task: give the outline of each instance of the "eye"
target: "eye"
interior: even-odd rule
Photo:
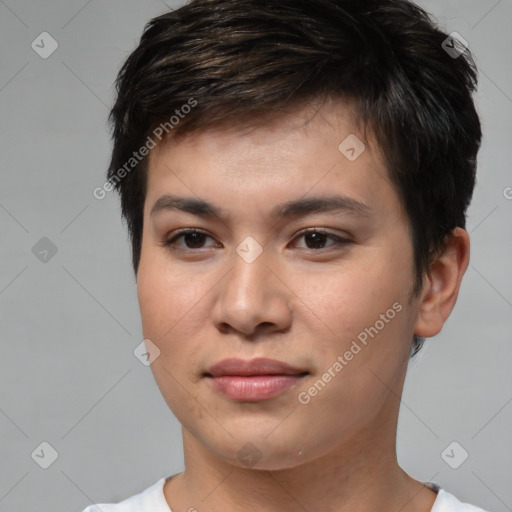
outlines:
[[[301,232],[296,238],[305,238],[307,247],[305,249],[314,250],[320,250],[324,249],[324,245],[326,241],[330,239],[333,243],[328,247],[345,245],[351,243],[351,241],[328,232],[320,228],[309,228]]]
[[[181,230],[175,234],[171,239],[164,241],[164,246],[169,247],[176,245],[175,242],[182,237],[186,245],[185,247],[181,246],[177,246],[177,249],[191,250],[203,248],[204,240],[206,238],[211,238],[205,233],[199,230],[190,228]]]

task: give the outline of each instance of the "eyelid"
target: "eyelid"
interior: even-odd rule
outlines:
[[[321,227],[308,227],[310,228],[305,228],[301,230],[294,235],[294,238],[298,237],[297,236],[306,234],[312,232],[324,234],[324,235],[334,237],[332,238],[344,239],[348,239],[352,237],[348,234],[345,236],[336,234],[325,228]]]
[[[341,235],[337,235],[328,230],[324,228],[318,227],[309,227],[311,228],[306,228],[300,231],[294,235],[293,240],[299,237],[302,237],[310,233],[319,233],[334,241],[332,245],[325,248],[319,249],[304,249],[311,252],[315,252],[319,253],[328,251],[330,248],[334,248],[351,243],[353,243],[352,238],[349,236],[346,237]]]

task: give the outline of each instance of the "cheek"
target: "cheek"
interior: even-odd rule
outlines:
[[[328,336],[347,341],[355,337],[366,328],[374,325],[377,320],[381,326],[380,316],[390,310],[385,320],[396,318],[396,306],[393,310],[393,304],[397,302],[404,306],[408,295],[410,282],[406,273],[397,269],[403,268],[398,263],[392,265],[386,262],[391,261],[380,256],[380,260],[375,258],[370,265],[358,264],[335,267],[324,273],[306,274],[294,279],[294,292],[299,299],[296,304],[304,311],[304,318],[310,318],[310,328],[316,321],[317,329],[324,330]],[[386,322],[386,327],[392,322]]]
[[[139,273],[137,281],[137,293],[141,315],[143,337],[151,340],[160,349],[160,355],[151,366],[157,381],[171,388],[180,387],[173,377],[183,385],[187,382],[196,382],[198,361],[201,362],[204,337],[201,332],[205,329],[209,305],[208,300],[208,292],[213,284],[206,279],[200,278],[191,271],[178,270],[163,257],[157,255]]]
[[[197,287],[197,282],[192,279],[170,268],[168,263],[156,257],[149,263],[149,257],[146,257],[137,278],[137,293],[141,316],[144,336],[149,338],[166,339],[172,338],[174,328],[187,314],[198,300],[197,296],[202,292]]]
[[[182,275],[178,275],[162,265],[149,265],[137,277],[137,292],[142,322],[143,337],[151,340],[160,350],[159,355],[151,365],[151,370],[162,395],[169,407],[184,425],[188,425],[188,418],[194,417],[200,422],[203,412],[196,401],[189,398],[197,391],[189,384],[195,381],[194,364],[198,357],[198,348],[194,341],[193,327],[191,321],[194,314],[200,314],[198,300],[205,293],[198,288],[200,284]]]
[[[329,389],[318,402],[318,406],[325,400],[343,404],[350,410],[358,410],[360,414],[374,414],[396,377],[400,375],[408,358],[412,337],[410,320],[411,312],[408,299],[411,283],[405,258],[399,261],[389,257],[379,259],[373,257],[371,265],[349,266],[332,271],[323,276],[308,277],[294,281],[302,284],[296,293],[310,309],[304,308],[302,317],[309,325],[303,326],[305,331],[311,333],[314,340],[314,353],[317,358],[317,377],[330,379],[329,370],[337,376],[328,385]],[[340,363],[344,369],[336,371]]]
[[[385,402],[393,404],[394,396],[398,394],[397,386],[408,358],[409,346],[408,331],[410,327],[407,319],[410,313],[400,283],[393,288],[376,284],[371,274],[361,274],[353,272],[352,276],[323,282],[309,288],[306,282],[301,293],[314,292],[303,302],[308,303],[316,296],[314,309],[323,322],[310,314],[310,324],[304,328],[310,333],[310,341],[313,351],[316,371],[314,378],[296,392],[302,403],[309,401],[303,408],[314,416],[319,430],[318,439],[325,438],[325,429],[334,432],[356,433],[370,423],[383,409]],[[336,442],[335,434],[329,442]]]

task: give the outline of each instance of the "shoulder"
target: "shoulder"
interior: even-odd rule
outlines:
[[[163,489],[166,477],[162,477],[161,479],[143,491],[127,498],[120,502],[116,503],[98,503],[87,507],[81,512],[172,512],[167,503],[164,496]]]
[[[443,489],[439,489],[437,498],[431,511],[432,512],[486,512],[485,510],[474,505],[468,503],[462,502],[452,494]]]

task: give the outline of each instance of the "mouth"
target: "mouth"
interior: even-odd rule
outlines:
[[[303,369],[294,367],[284,362],[265,358],[257,358],[252,360],[230,359],[223,360],[209,368],[203,375],[210,383],[214,391],[218,392],[231,399],[237,401],[254,402],[271,399],[296,386],[309,372]]]

